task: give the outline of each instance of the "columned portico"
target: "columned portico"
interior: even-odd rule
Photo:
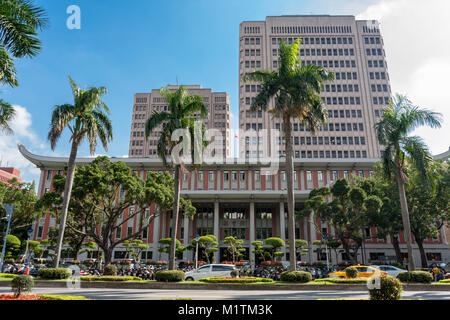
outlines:
[[[217,198],[214,203],[214,224],[213,231],[214,235],[218,240],[219,243],[220,241],[219,222],[219,202]],[[219,249],[218,251],[214,253],[215,260],[216,264],[220,262],[219,258],[220,254]]]
[[[250,218],[249,216],[250,222],[249,241],[249,254],[251,266],[254,267],[255,265],[255,257],[253,253],[251,252],[254,250],[254,246],[252,244],[255,240],[255,204],[253,200],[253,198],[250,202],[250,208],[249,212]]]

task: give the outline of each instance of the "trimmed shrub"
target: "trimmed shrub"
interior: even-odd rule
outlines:
[[[45,268],[43,269],[39,269],[37,277],[43,279],[52,280],[67,279],[72,276],[72,272],[70,269],[66,268]]]
[[[98,281],[112,281],[116,282],[135,281],[142,281],[142,279],[138,277],[130,276],[84,276],[80,277],[81,281],[91,282]]]
[[[286,271],[281,273],[281,281],[284,282],[309,283],[308,282],[312,281],[312,277],[311,273],[303,271]]]
[[[402,285],[400,281],[392,276],[382,275],[380,278],[380,289],[369,289],[370,300],[401,300]]]
[[[40,300],[92,300],[82,296],[62,295],[40,295]]]
[[[433,281],[433,277],[431,273],[424,271],[411,271],[413,272],[406,271],[408,272],[403,272],[399,273],[398,278],[401,282],[406,283],[424,283],[429,284]]]
[[[440,280],[439,283],[450,284],[450,279],[442,279],[444,280]]]
[[[231,273],[230,273],[233,278],[237,278],[239,275],[239,271],[237,270],[232,270]]]
[[[0,274],[0,278],[1,278],[11,279],[16,277],[19,275],[15,274],[1,273]]]
[[[224,284],[231,283],[235,283],[239,284],[239,283],[243,284],[254,283],[262,283],[260,282],[268,283],[275,282],[271,279],[267,278],[246,277],[237,278],[219,277],[218,277],[215,277],[211,278],[206,278],[198,280],[201,282],[210,283],[220,283]]]
[[[21,293],[26,292],[31,292],[32,289],[34,285],[34,281],[32,277],[27,275],[21,275],[12,279],[11,284],[11,288],[14,293],[17,297],[21,295]]]
[[[106,276],[116,276],[117,274],[118,269],[117,268],[115,265],[109,264],[111,265],[106,265],[104,269],[104,273],[102,273]]]
[[[358,272],[356,268],[352,267],[348,267],[345,269],[346,277],[352,279],[357,278]]]
[[[323,279],[318,279],[314,280],[315,283],[326,284],[365,284],[367,283],[367,279],[356,279],[338,278],[321,278]]]
[[[159,282],[177,282],[184,281],[185,277],[185,273],[183,271],[175,270],[163,270],[156,272],[155,277],[155,279]]]

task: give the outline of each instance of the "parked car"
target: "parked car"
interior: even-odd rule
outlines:
[[[185,280],[188,281],[197,281],[201,279],[213,277],[231,277],[231,273],[233,270],[237,270],[234,265],[222,264],[209,264],[211,265],[206,265],[193,270],[187,272]]]
[[[351,266],[355,268],[358,270],[357,278],[369,278],[373,276],[375,272],[381,272],[381,274],[385,274],[386,275],[387,273],[371,266],[370,266],[354,265],[356,266]],[[344,269],[343,271],[339,271],[331,273],[328,274],[329,277],[334,278],[338,277],[339,278],[346,278],[346,273]]]
[[[407,270],[401,269],[394,266],[388,265],[373,265],[370,267],[376,268],[387,273],[387,274],[396,278],[398,277],[399,273],[404,272],[408,271]]]

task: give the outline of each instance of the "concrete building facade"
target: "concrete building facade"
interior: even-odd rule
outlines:
[[[267,130],[257,139],[248,134],[240,135],[240,157],[276,156],[285,153],[284,144],[281,140],[277,140],[278,150],[260,150],[261,139],[269,139],[272,135],[271,130],[283,130],[282,121],[266,112],[257,112],[253,113],[249,111],[251,104],[261,89],[260,84],[249,82],[245,83],[242,78],[246,73],[258,70],[278,70],[279,48],[281,40],[290,45],[297,39],[302,39],[299,55],[303,64],[321,66],[335,74],[337,80],[324,84],[321,96],[324,105],[328,112],[329,120],[316,135],[311,135],[310,130],[298,121],[293,121],[293,136],[294,156],[298,159],[359,159],[380,157],[381,150],[375,135],[374,125],[380,118],[382,108],[390,102],[391,90],[382,36],[377,21],[357,21],[354,16],[306,15],[308,16],[268,16],[265,21],[246,21],[240,24],[239,45],[239,128],[245,132]],[[269,108],[274,105],[274,100],[270,102]]]
[[[132,116],[129,151],[129,157],[141,157],[158,158],[157,151],[157,144],[162,128],[160,128],[151,134],[147,141],[145,137],[145,124],[148,118],[155,112],[167,111],[168,108],[164,98],[160,95],[159,90],[154,89],[149,93],[141,93],[135,94]],[[222,134],[224,146],[223,152],[225,157],[229,157],[229,152],[230,144],[229,140],[230,124],[230,101],[229,94],[225,92],[214,92],[210,89],[203,88],[199,85],[186,85],[185,87],[188,91],[188,95],[197,95],[203,97],[204,102],[209,111],[208,118],[203,121],[208,129],[218,129]],[[177,90],[180,86],[172,85],[166,86],[171,90]],[[199,118],[199,114],[194,116]]]
[[[191,170],[183,173],[181,195],[190,200],[197,209],[197,214],[192,221],[180,215],[179,226],[177,237],[183,245],[190,244],[197,234],[201,235],[214,234],[219,240],[219,250],[215,255],[215,262],[228,260],[226,254],[226,245],[223,241],[225,237],[232,236],[244,240],[245,255],[243,260],[254,261],[251,243],[256,240],[263,240],[269,237],[287,238],[287,216],[285,167],[283,162],[275,174],[267,174],[265,165],[240,163],[236,160],[219,165],[215,164],[204,164],[199,171]],[[312,189],[331,184],[339,178],[349,178],[353,176],[370,177],[377,159],[339,159],[331,162],[318,159],[294,160],[294,175],[296,210],[301,210]],[[315,222],[309,217],[305,217],[296,223],[296,239],[306,239],[309,243],[309,253],[301,259],[305,262],[314,262],[325,261],[325,257],[314,252],[315,247],[311,245],[315,240],[321,240],[324,234],[332,238],[336,232],[331,226],[319,219]],[[142,255],[142,260],[167,260],[167,255],[159,252],[159,239],[170,238],[171,212],[161,212],[151,223],[141,238],[151,248]],[[38,190],[39,197],[52,189],[53,177],[67,165],[68,159],[35,155],[26,150],[24,146],[19,146],[22,155],[41,169],[41,177]],[[391,239],[377,239],[375,227],[367,228],[364,250],[360,251],[359,260],[368,263],[383,261],[396,261]],[[148,171],[161,171],[166,169],[158,159],[140,158],[112,158],[111,162],[123,161],[144,180]],[[424,245],[431,261],[449,261],[450,253],[444,229],[436,239],[427,239]],[[55,225],[55,219],[47,215],[33,225],[32,239],[38,241],[46,238],[50,227]],[[122,226],[120,235],[124,236],[135,230],[136,221],[130,220]],[[346,255],[340,252],[336,260],[335,254],[330,255],[332,263],[346,261]],[[116,260],[123,258],[125,248],[119,246],[112,257]],[[78,158],[77,166],[88,165],[93,158]],[[192,251],[186,251],[181,259],[189,262],[194,259]],[[402,252],[407,253],[404,236],[400,233],[400,245]],[[416,261],[421,261],[417,246],[413,243]],[[150,215],[155,215],[157,211],[153,204],[150,209]],[[282,259],[288,261],[288,253]]]

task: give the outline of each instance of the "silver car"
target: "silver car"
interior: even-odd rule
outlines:
[[[231,272],[236,269],[234,265],[224,264],[209,264],[211,265],[206,265],[190,271],[186,272],[186,276],[185,281],[197,281],[201,279],[215,277],[231,277]]]
[[[376,268],[387,273],[387,274],[396,278],[397,278],[399,273],[407,271],[407,270],[402,269],[389,265],[373,265],[370,267]]]

